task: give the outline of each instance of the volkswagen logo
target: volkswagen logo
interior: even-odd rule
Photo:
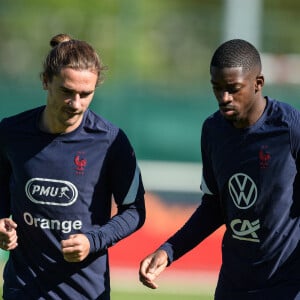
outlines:
[[[250,207],[256,202],[257,198],[257,189],[256,185],[252,179],[247,175],[243,173],[237,173],[232,176],[229,180],[228,184],[229,192],[234,203],[239,209],[247,209]]]

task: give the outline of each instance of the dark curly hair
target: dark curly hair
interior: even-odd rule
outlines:
[[[211,62],[210,67],[224,68],[227,67],[231,68],[234,67],[241,67],[246,70],[251,70],[255,67],[260,69],[262,68],[260,55],[257,49],[253,45],[246,41],[241,39],[232,39],[220,45],[214,53]]]

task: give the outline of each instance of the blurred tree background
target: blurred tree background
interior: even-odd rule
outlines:
[[[109,68],[105,75],[105,83],[98,88],[92,107],[95,111],[124,129],[135,147],[138,158],[143,160],[200,161],[199,143],[201,126],[204,119],[217,108],[209,83],[209,64],[212,53],[225,37],[248,37],[248,33],[254,34],[256,45],[266,58],[266,72],[271,80],[266,79],[265,93],[271,96],[298,106],[300,74],[297,67],[299,63],[300,43],[298,36],[298,28],[300,9],[300,2],[289,0],[282,1],[276,0],[140,0],[50,0],[46,1],[34,0],[0,0],[0,90],[1,94],[0,109],[0,118],[40,105],[45,104],[45,93],[42,89],[39,77],[44,57],[50,49],[49,44],[51,37],[58,33],[68,33],[77,39],[86,40],[97,49],[104,63]],[[227,23],[234,19],[238,22],[234,26],[234,31],[226,35]],[[252,23],[246,23],[247,17]]]

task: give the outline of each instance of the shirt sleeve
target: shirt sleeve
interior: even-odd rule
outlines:
[[[114,200],[117,205],[117,214],[110,219],[105,225],[101,226],[99,230],[95,231],[90,231],[86,233],[91,245],[90,253],[92,253],[104,250],[113,245],[122,239],[128,236],[137,230],[144,224],[145,218],[145,212],[144,189],[140,171],[136,159],[134,151],[127,137],[122,130],[120,130],[115,140],[111,146],[107,157],[108,163],[108,171],[109,181],[113,195]]]
[[[176,260],[195,247],[222,225],[224,224],[224,219],[222,213],[219,196],[217,192],[217,187],[214,176],[209,154],[209,149],[207,143],[210,140],[204,127],[203,126],[201,141],[201,146],[203,170],[201,186],[202,196],[201,203],[194,213],[180,230],[178,231],[162,245],[158,248],[164,250],[168,253],[169,264]]]
[[[300,168],[300,129],[299,131],[300,123],[300,113],[298,110],[294,109],[293,109],[291,113],[289,114],[290,126],[290,127],[291,149],[292,153],[296,160],[298,171]]]
[[[206,121],[203,126],[201,138],[201,144],[202,166],[202,174],[201,189],[204,194],[213,195],[217,196],[214,198],[218,199],[219,196],[218,187],[216,180],[216,179],[213,168],[213,159],[211,155],[212,152],[211,145],[215,138],[209,129],[210,128],[209,123],[210,122]]]
[[[5,218],[10,216],[10,198],[9,185],[11,173],[11,169],[10,164],[5,151],[4,134],[5,130],[3,130],[3,125],[4,121],[3,120],[0,124],[0,218]]]
[[[221,213],[220,214],[219,202],[211,198],[212,196],[203,195],[202,202],[183,227],[179,230],[162,245],[158,248],[165,250],[168,256],[169,264],[178,259],[191,250],[204,240],[207,237],[223,224],[223,219]]]

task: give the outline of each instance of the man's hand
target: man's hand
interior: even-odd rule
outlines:
[[[64,258],[67,262],[80,262],[82,261],[88,256],[90,248],[90,243],[87,237],[83,234],[72,234],[74,235],[70,235],[68,239],[64,240],[61,241],[61,247]]]
[[[155,282],[155,280],[158,276],[166,267],[168,263],[168,258],[167,253],[163,250],[158,250],[153,253],[149,255],[140,263],[139,278],[140,282],[141,282],[146,286],[150,288],[154,289],[158,288],[158,286]]]
[[[17,226],[17,225],[12,219],[8,218],[2,218],[4,219],[0,219],[0,248],[4,250],[11,250],[15,249],[18,245],[17,240],[18,239],[16,230]]]

